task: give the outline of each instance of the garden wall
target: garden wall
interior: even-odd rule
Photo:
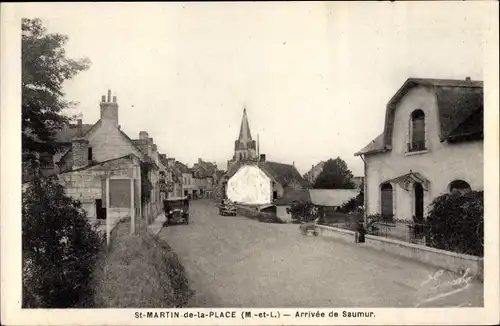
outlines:
[[[474,276],[482,281],[484,276],[484,270],[483,259],[479,257],[451,252],[429,247],[371,235],[365,235],[365,243],[361,243],[355,244],[364,247],[369,247],[378,250],[401,256],[433,266],[461,274],[468,269],[469,271],[469,276]],[[355,236],[355,232],[348,230],[341,229],[328,226],[318,225],[317,228],[319,235],[333,238],[349,242],[354,242]]]

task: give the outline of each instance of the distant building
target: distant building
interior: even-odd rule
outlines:
[[[231,170],[226,173],[227,180],[226,193],[228,198],[233,201],[245,204],[253,205],[260,204],[269,204],[282,197],[284,193],[285,188],[301,189],[304,185],[304,181],[294,165],[265,161],[265,155],[262,155],[262,159],[258,162],[242,162],[238,164],[233,164]]]
[[[305,186],[304,180],[294,165],[280,163],[267,161],[265,153],[257,156],[257,143],[252,139],[246,109],[244,109],[240,129],[239,136],[235,143],[233,159],[228,162],[228,169],[223,177],[222,188],[222,193],[231,200],[247,204],[270,204],[275,200],[282,197],[284,192],[284,187],[297,188],[301,188]]]
[[[309,185],[313,186],[317,178],[322,171],[325,163],[326,162],[322,161],[317,164],[312,166],[310,170],[304,175],[304,179],[309,183]]]
[[[214,196],[214,185],[216,184],[217,174],[217,164],[210,162],[206,162],[199,158],[197,163],[195,163],[192,169],[194,178],[199,190],[200,197],[206,198],[210,198]]]
[[[428,208],[434,198],[455,189],[464,190],[483,190],[483,85],[482,81],[460,80],[425,79],[409,78],[387,104],[384,131],[364,148],[355,154],[362,157],[365,164],[365,214],[379,213],[389,220],[394,218],[411,220],[413,217],[422,218],[426,215]]]

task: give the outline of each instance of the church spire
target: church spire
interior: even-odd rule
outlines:
[[[240,130],[238,141],[251,141],[252,139],[246,111],[246,108],[244,108],[243,113]]]

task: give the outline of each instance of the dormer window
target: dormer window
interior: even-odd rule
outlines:
[[[408,152],[417,152],[426,150],[425,123],[425,115],[423,111],[419,109],[412,112],[411,117],[409,138],[408,147]]]

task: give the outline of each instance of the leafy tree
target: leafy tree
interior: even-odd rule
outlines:
[[[68,40],[67,36],[59,34],[48,34],[40,19],[22,19],[22,136],[23,162],[37,163],[37,153],[55,154],[56,149],[51,141],[56,133],[69,119],[63,114],[63,110],[69,107],[72,103],[64,100],[63,85],[64,81],[73,78],[76,74],[89,68],[91,62],[85,58],[77,60],[66,58],[64,46]]]
[[[84,302],[92,298],[91,276],[102,241],[95,229],[89,224],[79,202],[64,194],[64,189],[57,181],[56,177],[42,178],[38,177],[32,181],[23,196],[22,203],[22,240],[23,262],[23,308],[56,308],[77,307]]]
[[[364,212],[364,186],[362,183],[360,191],[357,195],[357,196],[350,199],[342,205],[339,209],[340,212],[345,213],[354,213],[363,214]]]
[[[318,176],[314,184],[314,189],[354,189],[355,187],[354,183],[352,182],[353,176],[352,172],[348,168],[347,163],[339,157],[335,159],[330,159],[326,161],[322,171]]]
[[[428,227],[428,239],[427,244],[433,247],[454,252],[479,256],[483,256],[484,234],[484,212],[483,191],[477,191],[461,192],[457,191],[450,194],[445,194],[434,199],[432,203],[427,219]]]
[[[292,215],[292,219],[304,222],[307,222],[315,219],[316,218],[315,209],[314,205],[311,203],[307,201],[297,201],[293,203],[289,209],[290,214]]]

